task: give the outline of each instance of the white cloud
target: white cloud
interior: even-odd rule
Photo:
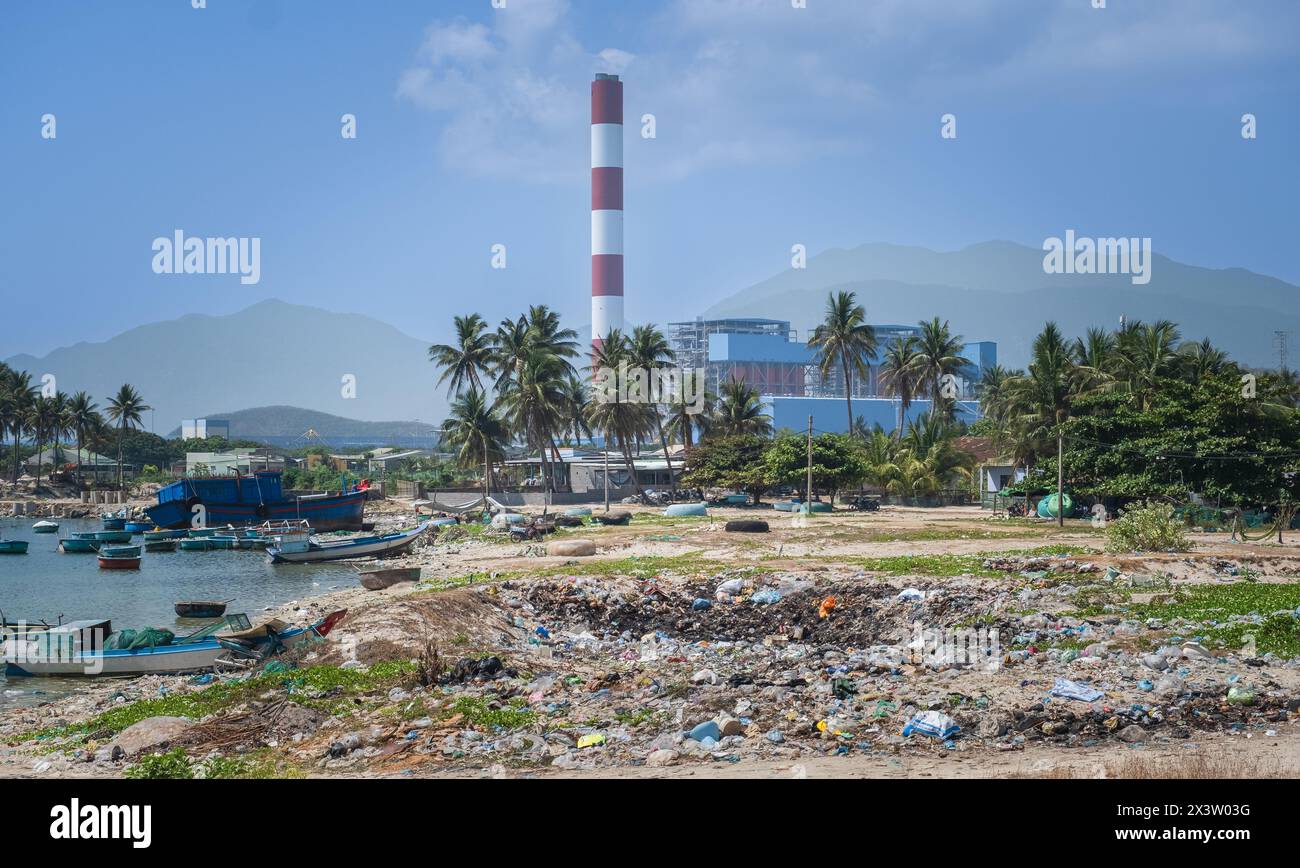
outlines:
[[[1104,11],[1077,0],[822,0],[794,10],[787,0],[677,0],[635,23],[637,45],[586,50],[578,39],[569,0],[511,0],[482,24],[439,22],[430,27],[412,65],[399,79],[398,96],[424,108],[447,113],[438,155],[451,168],[491,177],[544,182],[585,180],[588,83],[593,72],[630,73],[625,91],[628,115],[656,114],[659,136],[653,147],[636,149],[638,179],[678,179],[710,167],[797,163],[833,153],[866,152],[863,129],[921,101],[973,94],[1016,102],[1059,97],[1059,87],[1085,83],[1093,94],[1106,82],[1132,87],[1132,75],[1176,77],[1285,51],[1285,28],[1270,22],[1270,8],[1203,0],[1150,0],[1137,7],[1114,3]],[[636,11],[621,8],[605,12],[611,22]]]

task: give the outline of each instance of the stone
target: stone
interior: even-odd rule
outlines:
[[[109,746],[120,749],[123,755],[129,757],[150,749],[164,746],[194,725],[188,718],[160,716],[139,721],[121,732]]]
[[[1138,725],[1134,724],[1121,729],[1116,735],[1121,741],[1132,744],[1145,741],[1147,737],[1147,731]]]

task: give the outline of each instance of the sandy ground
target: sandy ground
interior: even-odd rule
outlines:
[[[864,559],[924,555],[990,555],[1060,545],[1093,549],[1071,560],[1186,585],[1232,581],[1221,567],[1229,563],[1263,584],[1300,581],[1300,533],[1287,534],[1286,541],[1236,544],[1219,534],[1193,534],[1194,551],[1186,554],[1112,555],[1102,553],[1104,535],[1085,521],[1056,525],[1027,519],[995,519],[974,506],[933,509],[886,507],[875,513],[842,512],[807,517],[750,509],[712,509],[709,519],[667,519],[659,509],[619,505],[637,516],[630,526],[565,529],[559,535],[595,541],[597,557],[577,559],[545,556],[545,542],[518,544],[493,536],[434,541],[385,565],[422,567],[422,583],[375,592],[349,588],[308,599],[274,614],[300,623],[341,607],[350,611],[318,662],[373,661],[414,657],[430,639],[469,655],[499,654],[507,662],[523,660],[536,670],[529,639],[532,623],[558,622],[560,609],[541,609],[521,628],[518,613],[529,611],[533,582],[571,583],[570,571],[606,588],[635,588],[638,563],[651,566],[670,593],[689,593],[710,576],[755,573],[846,588],[884,588],[886,600],[909,585],[982,600],[998,609],[1026,580],[1012,572],[1007,579],[970,576],[887,576],[863,570]],[[774,713],[742,741],[762,749],[734,751],[729,762],[685,751],[670,766],[646,766],[651,733],[633,732],[628,748],[588,762],[582,753],[570,767],[551,764],[552,753],[505,760],[498,754],[447,759],[432,741],[426,754],[304,764],[308,774],[349,776],[768,777],[1099,777],[1160,775],[1192,763],[1273,776],[1300,777],[1300,727],[1291,719],[1131,744],[1114,740],[1065,746],[1045,740],[1014,744],[1005,736],[965,740],[955,750],[879,734],[875,746],[836,757],[809,727],[819,715],[810,698],[798,695],[765,704],[759,694],[708,686],[690,689],[676,706],[681,728],[747,696],[757,705],[799,709],[788,743],[776,749],[762,743],[761,730],[782,722]],[[963,691],[988,697],[994,709],[1029,708],[1060,668],[1051,664],[1034,673],[1017,666],[992,676],[958,675]],[[21,733],[57,721],[76,721],[97,712],[122,683],[96,683],[50,706],[0,713],[0,732]],[[640,667],[612,645],[585,656],[556,649],[554,668],[591,679],[605,671],[628,670],[684,681],[711,657],[698,658],[696,643],[689,663]],[[0,752],[0,776],[115,776],[121,764],[58,762],[37,772],[42,752],[19,742]],[[952,674],[908,670],[899,703],[916,702],[927,692],[952,690]],[[1300,667],[1282,660],[1258,672],[1280,698],[1300,696]],[[1131,666],[1076,670],[1114,683],[1113,693],[1142,701]],[[414,521],[411,506],[388,500],[369,511],[384,528]],[[1241,658],[1193,669],[1192,677],[1213,685],[1244,669]],[[726,534],[722,525],[730,518],[764,518],[772,524],[767,534]],[[613,695],[669,709],[675,705],[642,687],[618,687]],[[322,752],[348,725],[323,727],[298,753]],[[156,679],[143,685],[141,697],[158,684],[181,684],[181,679]],[[457,727],[435,727],[437,739],[455,738]],[[874,688],[893,689],[877,676]]]

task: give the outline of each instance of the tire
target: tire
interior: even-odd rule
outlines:
[[[742,520],[732,520],[727,522],[724,528],[725,532],[754,533],[765,533],[770,531],[768,521],[744,519]]]

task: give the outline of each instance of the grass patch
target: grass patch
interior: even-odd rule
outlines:
[[[1272,614],[1283,609],[1293,613],[1300,605],[1300,584],[1268,584],[1245,581],[1226,585],[1210,585],[1179,588],[1170,602],[1135,604],[1128,609],[1137,618],[1183,619],[1191,621],[1226,621],[1233,616],[1261,615],[1265,617],[1263,624],[1220,624],[1208,627],[1199,633],[1213,646],[1239,648],[1253,635],[1258,653],[1274,653],[1284,657],[1300,657],[1300,620],[1291,614]]]
[[[965,555],[936,554],[881,557],[851,561],[869,571],[886,573],[892,576],[917,575],[953,577],[965,574],[991,578],[1005,577],[1006,573],[983,568],[984,555]]]
[[[143,700],[115,707],[81,723],[49,728],[15,736],[12,743],[31,739],[48,740],[78,735],[100,734],[115,735],[139,721],[158,716],[178,716],[196,720],[228,709],[270,690],[285,690],[294,695],[301,704],[337,713],[340,703],[349,703],[357,695],[387,689],[403,681],[413,668],[409,661],[378,662],[367,669],[345,669],[335,666],[318,666],[282,672],[261,674],[250,678],[216,683],[201,690]],[[313,698],[313,694],[328,696],[328,701]]]
[[[484,697],[462,696],[456,699],[450,707],[447,718],[456,713],[461,714],[470,725],[488,728],[501,728],[507,730],[529,727],[536,721],[536,714],[528,708],[526,699],[519,697],[513,698],[502,708],[492,708]]]

